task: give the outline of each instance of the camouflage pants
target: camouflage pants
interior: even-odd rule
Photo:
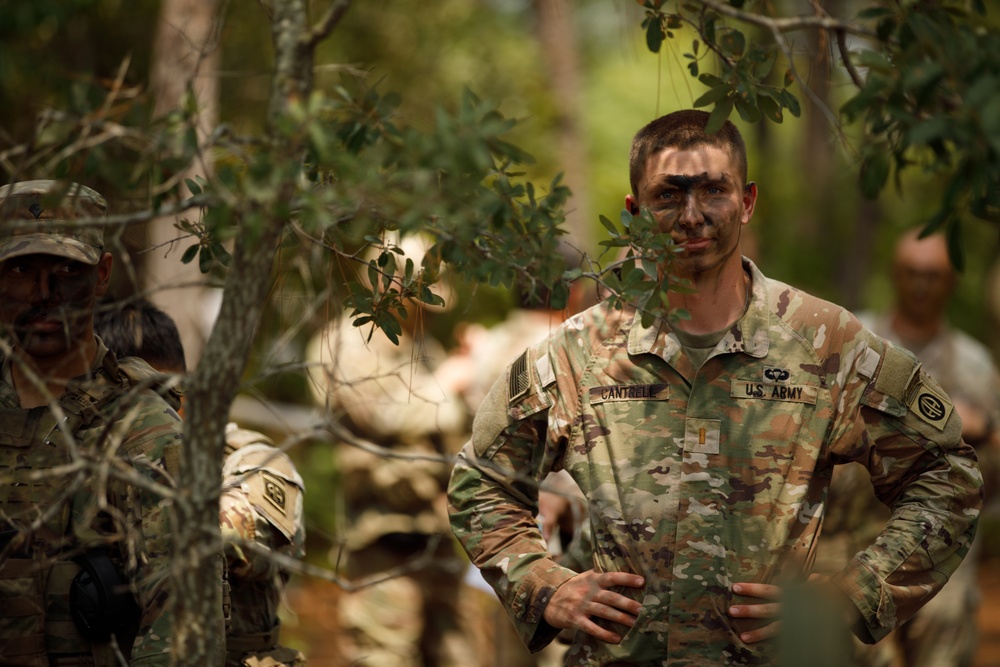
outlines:
[[[459,608],[461,583],[466,563],[457,557],[450,535],[432,538],[409,536],[408,540],[383,540],[349,555],[345,573],[354,582],[416,566],[415,570],[399,574],[342,596],[339,611],[347,662],[352,665],[371,667],[465,667],[477,664],[478,658],[467,619]]]

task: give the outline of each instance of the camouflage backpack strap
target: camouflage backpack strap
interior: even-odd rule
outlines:
[[[180,376],[160,372],[154,369],[142,359],[135,357],[126,357],[117,361],[118,375],[123,378],[128,388],[144,386],[149,388],[165,399],[175,411],[180,409],[181,401],[184,391],[180,384]],[[114,357],[109,351],[109,356]]]
[[[72,415],[76,417],[77,425],[71,432],[75,432],[78,428],[86,428],[97,422],[104,408],[123,394],[125,389],[118,363],[113,353],[101,346],[98,352],[101,364],[91,377],[81,380],[74,380],[68,385],[60,403],[68,418]]]

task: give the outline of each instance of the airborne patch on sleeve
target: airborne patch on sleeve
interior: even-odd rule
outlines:
[[[919,382],[908,404],[909,409],[922,420],[940,431],[944,431],[946,425],[954,407],[952,403],[947,396],[930,385],[924,382]]]
[[[527,349],[513,363],[510,368],[509,375],[508,403],[512,403],[526,394],[530,386],[530,379],[527,360]]]

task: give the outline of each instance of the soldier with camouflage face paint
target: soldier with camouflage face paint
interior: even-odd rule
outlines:
[[[453,530],[505,604],[528,648],[541,649],[564,627],[576,630],[567,665],[770,665],[776,662],[780,584],[809,576],[833,465],[857,460],[867,467],[879,497],[895,512],[878,539],[834,575],[813,585],[836,600],[840,620],[866,642],[877,641],[910,616],[938,591],[969,549],[982,500],[982,481],[973,449],[960,440],[960,421],[948,396],[908,352],[868,331],[846,310],[767,277],[740,252],[741,231],[753,215],[758,186],[746,180],[746,148],[731,122],[714,135],[705,134],[706,112],[680,111],[651,122],[635,136],[630,157],[632,191],[625,204],[634,214],[646,207],[679,247],[670,271],[690,288],[669,293],[671,305],[688,311],[690,319],[666,318],[644,327],[634,307],[618,311],[602,303],[570,319],[544,341],[527,349],[497,382],[477,413],[472,436],[456,463],[448,490]],[[580,573],[559,566],[548,554],[535,522],[538,480],[557,469],[567,469],[588,498],[594,569]]]
[[[306,660],[300,651],[279,644],[280,626],[279,609],[290,573],[268,554],[273,553],[297,559],[305,557],[305,529],[303,511],[304,483],[290,457],[265,435],[230,423],[225,434],[223,477],[219,517],[224,546],[228,581],[226,643],[226,667],[304,667]],[[181,339],[175,323],[167,314],[145,299],[137,298],[126,301],[101,304],[95,319],[95,329],[111,350],[122,358],[140,357],[162,373],[181,375],[186,374],[186,360]]]
[[[105,216],[106,200],[88,187],[51,181],[31,181],[0,187],[0,479],[0,664],[26,667],[116,665],[169,665],[171,618],[167,611],[169,592],[170,520],[168,503],[150,485],[172,488],[178,475],[181,441],[178,397],[154,382],[152,368],[138,360],[119,361],[92,332],[95,301],[107,291],[113,256],[104,251],[102,226],[80,223]]]

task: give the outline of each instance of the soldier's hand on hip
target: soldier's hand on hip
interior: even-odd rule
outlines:
[[[543,617],[548,624],[556,628],[580,630],[604,642],[619,643],[622,638],[619,634],[598,625],[592,618],[603,619],[630,627],[634,624],[642,606],[639,602],[609,589],[619,586],[641,588],[644,584],[643,577],[630,573],[620,572],[599,573],[589,570],[574,577],[558,588],[544,610]]]
[[[780,612],[780,603],[775,601],[781,597],[781,587],[769,584],[753,583],[734,583],[733,592],[738,595],[759,598],[772,601],[753,604],[738,604],[730,606],[729,611],[730,615],[736,618],[767,619],[777,619]],[[741,633],[739,638],[745,643],[749,644],[776,637],[780,628],[779,620],[774,621],[754,630]]]

